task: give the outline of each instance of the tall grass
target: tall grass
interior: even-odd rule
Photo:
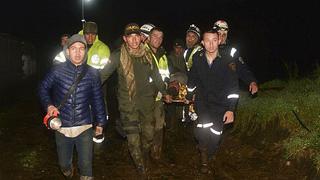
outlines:
[[[239,133],[242,135],[251,136],[258,132],[269,131],[276,131],[276,129],[272,129],[267,125],[273,123],[276,121],[280,121],[279,128],[286,129],[289,133],[281,142],[281,148],[284,149],[286,158],[291,159],[308,158],[313,161],[316,169],[320,172],[320,78],[315,78],[320,76],[320,70],[318,69],[313,76],[313,78],[309,78],[299,79],[295,78],[287,81],[277,80],[270,81],[260,85],[260,89],[258,97],[253,99],[243,93],[240,99],[237,114],[237,121],[234,126],[233,131],[235,133]],[[294,110],[302,122],[310,131],[310,132],[301,126],[298,120],[293,113]]]

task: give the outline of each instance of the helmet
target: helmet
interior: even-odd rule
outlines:
[[[214,25],[214,29],[217,28],[219,30],[224,30],[228,31],[229,27],[228,29],[228,25],[226,21],[222,20],[219,20],[215,22]]]
[[[96,23],[94,22],[86,22],[85,24],[84,22],[83,33],[85,34],[94,33],[92,34],[97,34],[98,32],[98,28]]]
[[[191,24],[188,29],[187,32],[188,34],[188,32],[192,32],[195,33],[200,39],[200,30],[196,25],[192,24]]]
[[[142,33],[146,36],[149,36],[150,31],[156,26],[150,23],[146,23],[148,24],[145,24],[140,27],[141,33]]]

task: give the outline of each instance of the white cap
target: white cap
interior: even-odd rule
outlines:
[[[141,33],[142,33],[146,36],[148,37],[150,32],[150,31],[156,26],[150,23],[146,23],[148,24],[145,24],[140,27]]]

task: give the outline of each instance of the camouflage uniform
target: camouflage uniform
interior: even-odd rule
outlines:
[[[162,80],[154,61],[152,66],[144,61],[145,56],[139,57],[135,57],[131,56],[131,60],[133,61],[133,67],[136,95],[130,100],[129,90],[126,85],[126,76],[120,61],[120,49],[111,54],[110,63],[105,66],[101,73],[102,83],[111,75],[114,70],[117,70],[118,76],[118,95],[119,107],[121,123],[126,134],[130,153],[137,167],[144,166],[144,155],[149,153],[153,138],[155,121],[153,115],[155,103],[155,95],[153,85],[154,83],[162,94],[166,94],[165,89],[165,85]]]

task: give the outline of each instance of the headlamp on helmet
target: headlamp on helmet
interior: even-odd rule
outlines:
[[[214,25],[213,29],[217,28],[217,30],[228,31],[229,27],[228,29],[228,25],[226,21],[222,20],[219,20],[215,22]]]

